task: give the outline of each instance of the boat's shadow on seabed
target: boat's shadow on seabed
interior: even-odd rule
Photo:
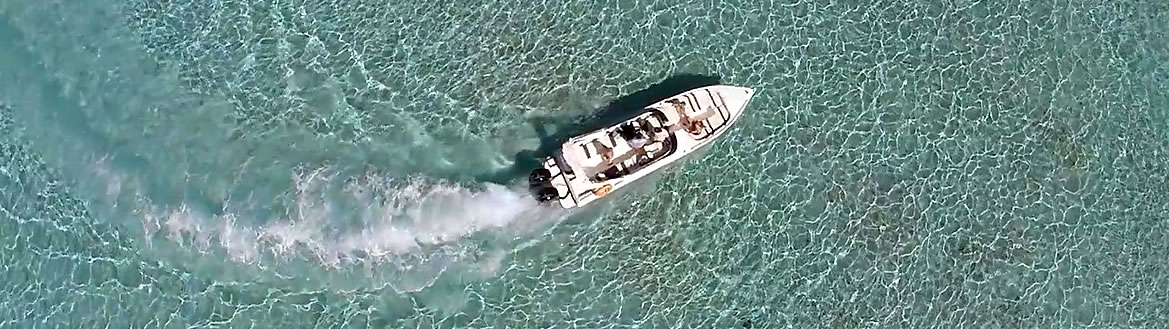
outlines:
[[[695,74],[677,74],[669,77],[640,91],[616,99],[589,115],[576,118],[536,117],[528,121],[534,126],[540,141],[539,146],[534,150],[519,151],[515,156],[513,165],[509,168],[479,176],[477,181],[508,185],[519,179],[525,179],[530,171],[540,167],[542,159],[553,154],[559,146],[570,138],[602,127],[609,126],[636,116],[642,108],[670,96],[692,89],[721,83],[721,77]],[[549,125],[553,128],[549,134]]]

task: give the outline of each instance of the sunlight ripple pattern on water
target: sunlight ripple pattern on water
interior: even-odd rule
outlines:
[[[0,327],[111,328],[263,327],[280,328],[1156,328],[1169,322],[1169,197],[1169,25],[1169,6],[1153,1],[1035,3],[958,0],[941,2],[857,1],[592,2],[284,1],[102,1],[10,0],[0,6],[0,179]],[[653,184],[590,211],[564,212],[537,206],[522,191],[522,176],[499,175],[515,164],[517,152],[538,147],[537,119],[563,129],[607,102],[681,73],[716,75],[725,83],[759,89],[741,124],[702,156],[654,180]]]

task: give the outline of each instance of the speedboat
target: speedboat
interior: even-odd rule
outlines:
[[[743,113],[755,90],[751,88],[725,85],[713,85],[688,90],[645,107],[633,118],[571,138],[550,156],[543,159],[541,167],[534,170],[528,176],[529,185],[539,203],[557,203],[565,209],[581,207],[603,198],[620,189],[699,150],[727,132]]]

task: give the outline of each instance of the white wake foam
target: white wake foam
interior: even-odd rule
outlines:
[[[449,263],[464,259],[497,258],[496,250],[484,250],[480,245],[504,246],[536,230],[549,228],[563,214],[558,210],[540,205],[522,189],[490,184],[473,188],[425,178],[393,179],[373,174],[343,178],[326,167],[293,173],[294,188],[289,191],[287,201],[272,200],[286,209],[285,213],[270,219],[245,221],[235,210],[255,206],[229,203],[221,214],[210,215],[183,204],[172,207],[160,206],[139,195],[136,212],[141,214],[148,241],[153,235],[160,235],[181,246],[192,247],[202,252],[223,251],[234,261],[248,263],[309,258],[331,267],[365,263],[389,262],[408,267],[438,259]],[[111,175],[107,180],[125,186],[122,179]]]

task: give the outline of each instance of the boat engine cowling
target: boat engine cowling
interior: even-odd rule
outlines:
[[[544,168],[540,168],[532,171],[529,175],[528,179],[531,186],[541,185],[546,183],[550,181],[551,177],[551,173],[548,169]]]
[[[542,202],[546,202],[555,200],[559,198],[559,194],[556,188],[551,186],[547,186],[539,189],[536,193],[536,197],[538,201]]]

